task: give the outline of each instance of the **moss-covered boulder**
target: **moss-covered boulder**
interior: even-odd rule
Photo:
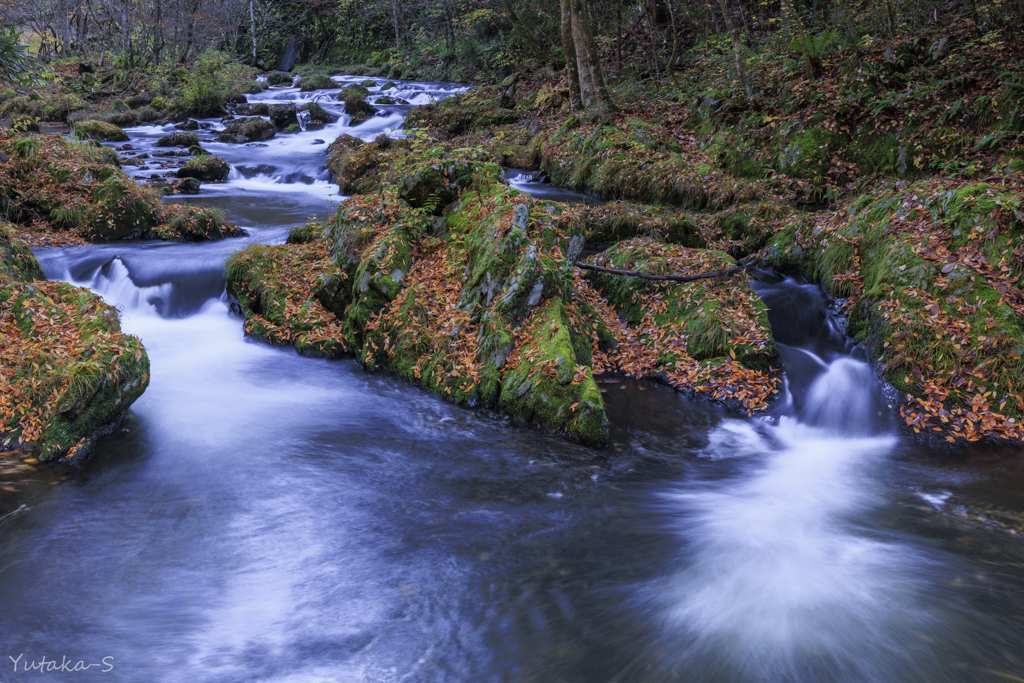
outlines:
[[[121,333],[117,310],[89,291],[63,283],[40,281],[42,273],[27,247],[14,237],[14,227],[0,222],[0,339],[6,340],[0,348],[0,450],[18,447],[38,453],[41,460],[57,459],[78,460],[89,454],[96,439],[112,430],[148,385],[149,359],[139,339]]]
[[[298,107],[298,112],[308,112],[307,125],[322,125],[334,122],[337,118],[329,113],[321,106],[315,102],[311,102]]]
[[[199,146],[200,142],[198,136],[192,133],[184,132],[176,132],[169,135],[159,138],[155,145],[157,147],[175,147],[190,148],[194,146]]]
[[[222,142],[239,143],[268,140],[276,135],[277,129],[273,122],[259,117],[232,120],[218,136],[218,140]]]
[[[161,231],[169,231],[173,235],[164,235],[165,239],[175,239],[181,241],[212,241],[232,237],[244,236],[245,232],[239,228],[226,222],[218,210],[211,208],[191,207],[180,205],[168,205],[165,209],[163,217],[164,224],[156,230]]]
[[[375,115],[377,111],[367,100],[368,92],[365,87],[354,85],[345,88],[337,95],[337,99],[345,101],[345,113],[351,117],[351,123],[357,123],[367,119]]]
[[[358,138],[348,135],[342,135],[328,146],[328,158],[327,167],[331,171],[334,182],[338,184],[340,193],[348,195],[369,193],[374,191],[380,187],[381,180],[380,175],[381,165],[391,157],[376,143],[365,143]]]
[[[332,80],[330,76],[326,74],[312,74],[310,75],[301,77],[298,82],[298,86],[302,92],[308,92],[323,89],[332,89],[338,87],[338,83]]]
[[[224,181],[230,173],[230,165],[221,158],[214,156],[200,156],[191,160],[178,170],[176,174],[178,178],[194,178],[203,181]]]
[[[458,196],[460,192],[476,182],[492,183],[501,181],[502,173],[500,167],[492,164],[479,164],[456,160],[424,165],[405,176],[398,185],[398,195],[414,208],[428,208],[438,213]]]
[[[294,76],[288,72],[280,71],[275,71],[267,74],[267,82],[272,86],[283,86],[281,85],[291,86],[294,80]]]
[[[88,216],[88,229],[86,235],[88,239],[104,240],[140,238],[159,223],[159,199],[150,190],[142,188],[129,179],[115,175],[94,186],[91,192],[91,204]]]
[[[89,120],[79,122],[74,125],[74,132],[77,137],[84,139],[117,142],[128,141],[129,137],[121,128],[114,124],[103,121]]]
[[[720,400],[735,402],[747,410],[763,410],[776,399],[780,386],[780,368],[767,317],[767,309],[750,287],[746,272],[736,272],[720,278],[683,283],[652,281],[588,271],[587,279],[629,324],[631,329],[614,328],[619,342],[619,352],[609,358],[619,366],[642,368],[641,375],[660,377],[678,389]],[[652,274],[696,274],[735,269],[736,261],[725,253],[711,249],[694,249],[659,243],[646,237],[625,241],[587,261],[593,265]]]
[[[270,105],[267,114],[276,127],[282,130],[288,126],[293,124],[297,124],[297,110],[294,104]]]

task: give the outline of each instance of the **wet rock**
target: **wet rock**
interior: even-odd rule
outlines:
[[[307,125],[320,125],[334,122],[337,118],[330,114],[325,110],[317,102],[313,102],[300,106],[298,109],[299,112],[308,112],[309,117]]]
[[[261,141],[273,138],[277,134],[277,129],[274,123],[258,117],[249,118],[232,121],[217,138],[222,142],[239,142],[238,137],[244,137],[248,139],[244,141]]]
[[[201,156],[190,161],[177,171],[177,178],[194,178],[203,181],[221,181],[226,180],[230,172],[230,165],[221,158],[214,156]]]
[[[83,139],[109,141],[125,141],[129,140],[129,136],[120,128],[116,125],[101,121],[90,120],[76,123],[73,129],[76,136]]]
[[[314,139],[311,144],[316,145],[326,144],[325,140],[319,139]]]
[[[320,89],[330,89],[338,87],[338,84],[325,74],[312,74],[312,75],[301,77],[298,82],[299,87],[301,92],[308,92]]]
[[[369,88],[374,87],[377,85],[375,81],[370,79],[368,79],[363,81],[358,85],[360,85],[365,88]]]
[[[179,194],[198,194],[200,191],[201,183],[198,179],[192,178],[184,178],[178,184],[176,189]]]
[[[271,105],[268,110],[267,115],[276,127],[283,130],[289,125],[298,123],[297,116],[297,111],[294,104],[282,104],[280,105]]]
[[[199,122],[194,119],[188,119],[188,120],[179,124],[174,127],[179,130],[188,131],[192,131],[199,130],[200,127]]]
[[[0,151],[0,163],[5,163],[9,160],[8,159],[7,155]]]
[[[380,87],[380,91],[385,91],[396,88],[396,84],[392,81],[388,81]]]
[[[291,86],[294,80],[293,74],[283,71],[275,71],[268,74],[267,79],[270,86]]]
[[[183,147],[188,148],[199,145],[199,137],[192,133],[181,132],[177,132],[170,135],[161,137],[155,144],[156,147]]]

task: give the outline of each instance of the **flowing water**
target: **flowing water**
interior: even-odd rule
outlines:
[[[1024,548],[1016,531],[1024,524],[1024,473],[1021,454],[984,449],[954,456],[909,447],[893,434],[882,394],[860,352],[848,343],[819,289],[762,273],[753,285],[772,308],[771,322],[788,370],[786,398],[772,417],[744,418],[646,383],[608,379],[602,385],[613,427],[611,446],[595,451],[509,423],[497,415],[460,408],[351,361],[329,362],[249,341],[225,299],[223,264],[231,252],[253,241],[281,243],[288,227],[334,210],[320,142],[347,131],[367,139],[401,124],[402,105],[351,130],[346,122],[245,146],[202,143],[234,165],[231,179],[187,201],[221,206],[251,237],[208,244],[116,243],[37,251],[48,275],[92,288],[123,309],[123,329],[144,339],[152,362],[152,385],[82,472],[40,466],[0,493],[0,680],[235,681],[603,681],[1011,681],[1024,679]],[[76,673],[24,671],[24,665],[64,658],[97,666]],[[406,99],[441,97],[456,89],[449,84],[406,83]],[[146,151],[167,128],[132,128],[132,146]],[[285,100],[311,96],[276,87],[259,98]]]

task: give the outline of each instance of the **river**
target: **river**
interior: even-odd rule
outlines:
[[[94,458],[81,472],[41,467],[0,521],[0,681],[545,682],[1024,681],[1024,545],[1014,528],[1024,524],[1024,457],[990,448],[946,455],[907,445],[876,419],[878,395],[866,366],[833,344],[837,329],[821,302],[811,305],[823,330],[787,340],[791,354],[812,358],[810,374],[792,373],[793,408],[771,417],[745,418],[649,383],[607,377],[602,386],[612,426],[611,446],[597,451],[512,424],[500,416],[457,407],[384,374],[367,373],[352,360],[324,361],[247,340],[224,294],[224,261],[250,242],[282,243],[290,226],[330,214],[339,198],[323,171],[325,142],[345,131],[367,139],[398,127],[410,105],[397,105],[356,128],[335,124],[250,145],[218,144],[207,131],[202,145],[234,166],[230,179],[186,201],[221,207],[250,237],[203,244],[119,243],[36,250],[48,276],[91,287],[123,310],[123,329],[142,338],[152,361],[152,384],[118,431],[102,441]],[[278,86],[249,101],[309,100],[340,114],[333,90],[308,93]],[[399,95],[416,104],[457,91],[452,84],[401,83]],[[816,290],[789,280],[757,285],[780,301],[814,299]],[[23,671],[24,664],[62,659],[98,665],[76,673]],[[130,128],[131,144],[144,151],[172,127]],[[777,338],[796,326],[775,316]],[[139,177],[165,171],[133,169]]]

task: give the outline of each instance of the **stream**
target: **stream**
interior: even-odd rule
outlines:
[[[954,456],[909,445],[896,436],[870,369],[847,340],[819,288],[761,273],[753,286],[772,308],[772,325],[788,370],[788,399],[772,416],[747,418],[650,383],[608,377],[601,382],[612,426],[611,446],[596,451],[512,423],[486,411],[463,409],[389,376],[367,372],[352,360],[326,361],[248,340],[225,295],[224,262],[251,242],[281,244],[291,226],[331,214],[340,200],[324,169],[326,144],[343,132],[368,140],[398,128],[410,107],[460,91],[455,84],[402,82],[396,94],[412,104],[391,106],[354,129],[346,121],[246,145],[219,144],[212,129],[198,131],[204,147],[233,165],[230,179],[179,201],[219,207],[250,236],[203,244],[127,242],[35,250],[49,277],[89,287],[123,310],[123,330],[142,338],[152,360],[151,386],[82,471],[43,467],[15,493],[0,490],[0,681],[538,682],[1024,681],[1024,453],[983,447]],[[249,101],[318,101],[331,113],[342,114],[335,93],[276,86]],[[149,152],[171,125],[129,128],[134,152]],[[61,659],[98,665],[76,673],[22,671],[26,663]],[[519,188],[579,202],[588,199],[509,173]],[[141,180],[167,172],[162,158],[127,170]],[[335,77],[340,86],[364,78]]]

